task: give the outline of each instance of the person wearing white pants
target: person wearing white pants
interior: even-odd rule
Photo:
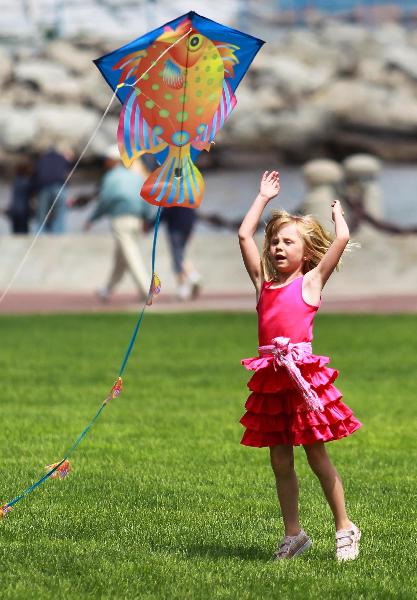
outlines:
[[[145,299],[149,290],[150,281],[150,277],[145,267],[141,256],[138,251],[137,239],[141,226],[141,222],[137,217],[129,215],[125,215],[116,217],[111,220],[111,228],[115,241],[115,247],[113,267],[109,280],[105,289],[105,294],[110,295],[113,290],[122,278],[127,270],[131,275],[142,299]]]
[[[118,147],[110,147],[105,156],[106,160],[105,165],[107,171],[102,180],[97,205],[83,228],[89,230],[93,222],[104,216],[109,216],[111,225],[111,229],[115,242],[113,265],[107,284],[97,292],[99,297],[103,301],[108,301],[114,289],[128,270],[136,286],[141,300],[145,300],[148,294],[150,283],[150,275],[146,269],[138,247],[138,236],[143,227],[143,221],[151,217],[151,208],[140,196],[140,190],[146,176],[145,167],[139,163],[127,170],[121,163]]]

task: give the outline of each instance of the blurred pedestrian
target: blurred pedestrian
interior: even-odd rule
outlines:
[[[6,214],[11,221],[12,231],[15,234],[27,234],[29,231],[29,224],[32,213],[31,201],[33,194],[33,166],[29,159],[25,158],[19,161],[16,167],[15,176],[12,183],[10,203],[6,210]]]
[[[51,145],[45,152],[41,154],[36,164],[34,178],[35,189],[37,194],[36,216],[38,228],[42,225],[58,194],[67,177],[72,165],[72,156],[69,152],[65,153],[59,151]],[[66,201],[66,190],[63,189],[55,205],[44,226],[44,231],[49,233],[60,234],[65,231]]]
[[[177,280],[177,295],[180,300],[186,300],[197,297],[201,288],[201,276],[195,269],[191,262],[185,260],[186,247],[191,237],[197,218],[197,213],[194,209],[183,207],[164,208],[161,218],[165,223],[167,227],[168,240],[170,247],[173,267]]]
[[[148,294],[150,283],[150,277],[144,265],[138,246],[138,234],[145,229],[144,223],[151,218],[151,207],[140,197],[139,192],[147,174],[140,162],[135,163],[130,169],[126,169],[121,163],[119,151],[117,146],[111,146],[105,154],[105,166],[106,172],[102,180],[96,207],[83,228],[88,231],[92,224],[101,217],[106,216],[110,218],[111,228],[115,243],[114,261],[112,270],[106,285],[96,293],[102,301],[108,301],[115,287],[121,280],[125,272],[129,271],[139,292],[140,299],[145,300]]]

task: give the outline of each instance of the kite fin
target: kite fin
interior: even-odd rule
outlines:
[[[236,105],[237,102],[230,85],[225,79],[223,85],[223,89],[219,104],[215,112],[211,122],[207,125],[201,125],[202,130],[192,143],[193,147],[199,150],[208,149],[211,143]]]
[[[172,60],[168,59],[165,63],[162,76],[163,80],[168,86],[176,89],[180,89],[184,84],[184,75],[180,67],[173,62]]]
[[[224,69],[224,74],[226,78],[234,78],[234,68],[239,62],[238,58],[236,57],[235,52],[241,48],[236,45],[224,42],[218,42],[214,42],[214,43],[223,61]]]
[[[174,206],[180,206],[192,208],[197,208],[202,200],[205,185],[202,175],[192,161],[190,154],[189,144],[180,148],[176,147],[170,149],[168,156],[162,165],[154,171],[145,182],[142,188],[141,193],[142,198],[153,205],[169,207]]]
[[[157,136],[161,129],[157,126],[151,127],[144,118],[141,112],[138,98],[141,90],[133,89],[126,99],[120,116],[117,134],[118,144],[121,157],[125,166],[129,167],[133,161],[142,154],[147,153],[156,153],[161,151],[168,145]]]
[[[146,50],[140,50],[124,57],[115,64],[112,68],[112,70],[121,70],[122,72],[119,81],[119,85],[123,84],[131,77],[136,77],[139,73],[139,69],[142,58],[145,58],[147,55]]]

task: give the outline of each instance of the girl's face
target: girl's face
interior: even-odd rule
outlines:
[[[282,225],[272,238],[269,249],[271,261],[275,268],[280,273],[291,273],[302,267],[304,260],[304,242],[298,231],[297,227],[295,223],[290,223]]]

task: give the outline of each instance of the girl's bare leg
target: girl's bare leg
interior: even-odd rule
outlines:
[[[299,493],[298,482],[294,467],[294,460],[293,447],[285,445],[277,445],[270,448],[271,465],[275,475],[276,481],[277,492],[283,518],[286,536],[297,536],[301,529],[299,521],[298,498]]]
[[[334,517],[336,531],[343,529],[349,529],[352,523],[347,516],[345,502],[343,486],[340,476],[328,457],[324,442],[317,442],[313,444],[304,446],[308,461],[311,468],[319,480]]]

